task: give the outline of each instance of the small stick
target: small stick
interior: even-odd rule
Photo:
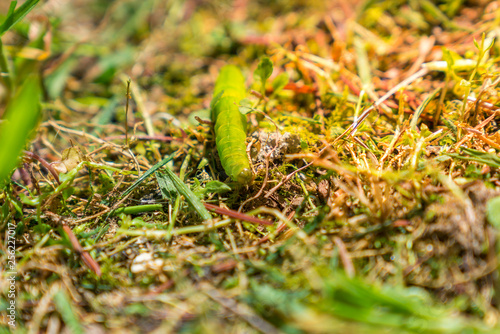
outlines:
[[[28,151],[24,151],[24,154],[32,160],[34,160],[33,159],[38,161],[50,172],[58,184],[60,184],[60,182],[58,174],[54,169],[53,166],[44,159],[36,154],[32,152]]]
[[[237,219],[253,223],[270,226],[268,225],[273,225],[273,222],[266,220],[260,219],[256,217],[250,216],[246,214],[240,212],[227,209],[219,207],[215,205],[204,203],[205,208],[216,213],[220,215],[224,215]]]
[[[273,233],[270,233],[258,240],[257,245],[261,244],[267,241],[271,238],[271,236],[275,237],[280,233],[287,227],[287,223],[286,222],[282,222],[276,229]],[[294,209],[287,217],[287,219],[291,221],[292,219],[295,215],[296,211]]]
[[[334,240],[335,243],[338,248],[339,252],[339,256],[341,260],[344,267],[344,269],[348,277],[350,278],[354,277],[355,273],[354,265],[353,264],[351,258],[343,241],[339,237],[335,237]]]
[[[92,258],[88,252],[83,249],[78,240],[71,229],[68,225],[64,218],[60,216],[49,211],[47,211],[44,213],[54,221],[61,225],[64,231],[67,235],[71,243],[76,254],[80,256],[81,260],[86,264],[88,268],[92,270],[99,278],[102,273],[99,264]]]
[[[129,105],[129,101],[131,97],[130,94],[130,88],[131,81],[130,77],[127,81],[126,103],[125,114],[125,140],[127,149],[129,147],[128,129],[129,131],[128,125],[128,121]]]

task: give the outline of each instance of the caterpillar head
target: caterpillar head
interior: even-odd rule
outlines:
[[[236,181],[240,183],[240,184],[247,185],[251,183],[252,179],[252,172],[250,168],[243,168],[236,176]]]

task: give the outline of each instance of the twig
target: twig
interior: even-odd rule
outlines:
[[[125,143],[127,148],[131,147],[130,146],[129,143],[128,132],[129,128],[128,127],[128,123],[129,105],[129,101],[131,97],[130,94],[130,89],[131,79],[129,78],[126,83],[127,85],[126,98],[125,117]]]
[[[355,270],[351,258],[343,241],[339,237],[335,237],[334,240],[335,243],[338,248],[339,252],[339,256],[341,260],[344,267],[346,273],[349,278],[351,278],[355,276]]]
[[[75,130],[64,127],[56,123],[55,121],[50,120],[46,123],[50,124],[53,127],[64,132],[73,134],[79,136],[85,137],[95,142],[109,145],[121,152],[124,155],[130,158],[134,158],[128,152],[124,150],[118,145],[114,143],[106,141],[97,137],[82,131]]]
[[[36,154],[32,152],[28,151],[24,151],[24,154],[31,159],[34,159],[40,162],[52,175],[55,179],[58,184],[60,184],[60,182],[58,174],[50,163],[47,162],[47,161]]]
[[[153,136],[145,135],[132,135],[131,139],[148,141],[152,140],[159,141],[167,142],[174,141],[183,141],[183,139],[181,138],[177,138],[169,136],[157,135]],[[116,136],[109,136],[104,138],[104,140],[117,140],[124,139],[126,135],[118,135]]]
[[[205,203],[204,204],[204,205],[207,209],[216,213],[220,215],[225,215],[235,219],[263,225],[273,225],[273,222],[272,222],[254,217],[248,215],[240,212],[222,208],[211,204]]]
[[[155,133],[151,117],[148,110],[146,110],[146,105],[145,107],[144,101],[139,88],[137,84],[135,82],[131,82],[130,87],[131,85],[132,96],[134,97],[137,107],[138,112],[141,114],[144,120],[145,125],[146,129],[148,135],[153,136],[155,135]]]
[[[280,233],[287,227],[287,223],[286,222],[282,222],[276,229],[275,231],[263,237],[259,240],[258,239],[257,245],[261,244],[269,240],[270,239],[275,237]],[[295,215],[296,211],[295,210],[291,212],[287,217],[288,220],[292,220],[292,219]]]
[[[473,130],[478,130],[483,128],[490,122],[495,118],[499,110],[497,110],[494,113],[479,124],[473,128],[475,129]],[[472,137],[473,135],[474,134],[470,133],[466,135],[455,145],[454,149],[457,150],[458,150],[460,146]]]
[[[61,225],[64,231],[67,235],[71,243],[76,254],[80,256],[82,261],[86,264],[88,268],[92,270],[99,278],[102,273],[99,265],[90,255],[90,254],[83,249],[78,240],[71,229],[67,224],[64,218],[49,211],[46,211],[45,214],[49,217],[55,222]]]

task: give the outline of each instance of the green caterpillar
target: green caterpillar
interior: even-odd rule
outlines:
[[[222,165],[226,173],[235,181],[245,185],[252,181],[252,173],[246,151],[246,129],[247,121],[246,116],[241,114],[239,110],[239,103],[245,96],[245,89],[244,78],[240,70],[236,66],[227,65],[221,69],[220,73],[216,81],[211,107],[211,115],[214,126],[217,148]]]

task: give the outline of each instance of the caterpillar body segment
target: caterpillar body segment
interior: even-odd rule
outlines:
[[[211,110],[216,139],[216,145],[222,165],[226,173],[235,181],[241,184],[249,184],[252,180],[252,173],[246,151],[246,133],[247,121],[246,116],[242,115],[239,110],[239,103],[245,96],[245,88],[243,75],[237,67],[228,65],[222,68],[216,82],[214,92]]]

